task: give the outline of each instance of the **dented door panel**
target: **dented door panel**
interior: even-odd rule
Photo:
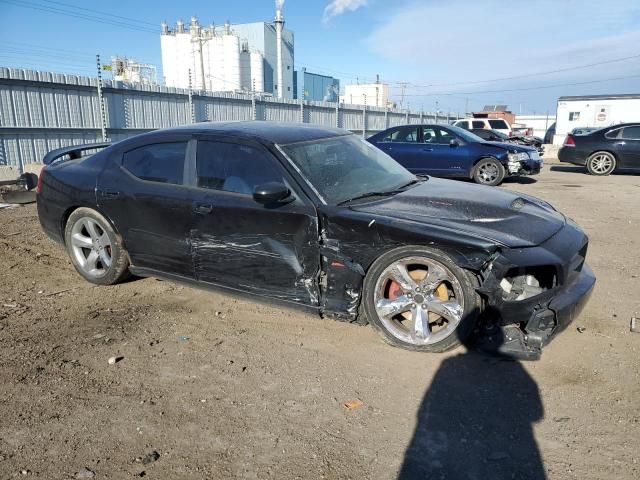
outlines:
[[[319,272],[318,237],[318,227],[314,208],[300,202],[269,208],[254,201],[251,196],[233,193],[198,190],[194,195],[194,201],[212,206],[211,213],[195,215],[190,234],[191,242],[191,253],[196,279],[209,283],[217,284],[257,295],[272,297],[291,302],[314,306],[318,305],[318,291],[317,280]]]

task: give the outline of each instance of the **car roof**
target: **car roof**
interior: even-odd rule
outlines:
[[[331,137],[348,135],[353,134],[347,130],[300,123],[292,123],[261,121],[233,121],[231,122],[205,122],[158,130],[152,133],[156,135],[179,133],[188,133],[195,134],[200,133],[221,134],[247,138],[259,139],[269,142],[283,145],[293,143],[316,140]]]

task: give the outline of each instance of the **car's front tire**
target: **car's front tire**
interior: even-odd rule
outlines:
[[[367,318],[385,341],[391,345],[411,350],[429,352],[443,352],[459,346],[472,333],[480,308],[480,298],[475,289],[475,279],[473,274],[457,266],[449,256],[439,250],[418,246],[409,246],[395,249],[379,257],[370,268],[364,280],[362,305]]]
[[[69,255],[74,266],[80,275],[90,282],[99,285],[110,285],[118,283],[126,279],[129,275],[129,259],[121,240],[105,217],[95,210],[83,207],[73,211],[66,222],[65,229],[65,244]]]
[[[586,164],[587,170],[591,175],[600,176],[605,176],[610,174],[616,169],[616,159],[614,155],[609,152],[600,151],[594,153],[588,157]]]
[[[505,177],[506,171],[503,165],[495,158],[482,158],[475,166],[473,172],[473,178],[476,183],[489,186],[496,186],[501,184]]]

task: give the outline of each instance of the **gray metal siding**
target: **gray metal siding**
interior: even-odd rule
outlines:
[[[96,78],[0,67],[0,165],[12,165],[22,169],[27,163],[38,163],[48,151],[63,146],[101,141],[99,104]],[[208,121],[253,120],[255,107],[255,119],[285,122],[303,122],[333,127],[337,126],[368,135],[395,125],[433,121],[433,116],[369,107],[365,110],[360,106],[340,105],[336,116],[336,103],[293,100],[279,100],[269,96],[260,96],[253,99],[250,94],[221,93],[194,91],[192,98],[196,122]],[[186,124],[191,122],[188,90],[158,86],[143,86],[105,81],[103,90],[106,110],[107,134],[111,140],[116,141],[143,131]]]

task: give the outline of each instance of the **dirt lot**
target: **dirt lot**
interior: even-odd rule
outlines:
[[[589,177],[578,169],[551,166],[535,181],[511,182],[504,186],[543,197],[580,223],[592,238],[588,259],[599,280],[584,314],[546,349],[540,362],[505,362],[461,350],[444,355],[423,355],[392,348],[380,342],[373,330],[151,279],[134,281],[115,287],[93,287],[77,276],[62,248],[40,232],[34,205],[0,211],[0,479],[11,478],[94,478],[312,478],[418,478],[485,479],[494,478],[605,479],[640,479],[640,334],[629,332],[630,318],[640,312],[640,176]],[[362,406],[348,410],[343,403],[360,399]],[[124,357],[114,365],[107,364],[111,356]]]

